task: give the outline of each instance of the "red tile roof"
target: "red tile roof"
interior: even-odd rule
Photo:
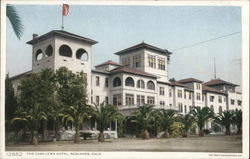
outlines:
[[[151,74],[147,73],[143,71],[139,71],[139,70],[124,66],[120,66],[120,67],[114,69],[110,71],[111,74],[124,72],[126,73],[130,73],[132,74],[145,76],[153,78],[157,78],[157,77]]]
[[[221,94],[226,95],[226,93],[221,91],[214,88],[209,87],[204,84],[202,84],[202,91],[207,92],[211,92]]]
[[[177,81],[174,80],[176,79],[170,79],[169,81],[172,86],[186,87],[186,86],[182,84]]]
[[[129,52],[143,48],[150,49],[148,50],[153,50],[159,52],[159,53],[167,55],[172,54],[172,53],[165,49],[163,49],[147,44],[143,42],[139,44],[138,44],[123,50],[119,51],[114,54],[119,55],[124,54],[128,52]]]
[[[67,38],[83,41],[93,45],[97,43],[97,41],[81,36],[68,32],[61,30],[53,30],[47,33],[37,37],[27,42],[27,44],[31,44],[32,45],[40,41],[46,40],[47,39],[51,37],[56,35]]]
[[[194,78],[187,78],[185,79],[180,80],[177,82],[185,84],[186,83],[192,83],[193,82],[202,83],[204,82]]]
[[[219,79],[214,79],[212,80],[211,80],[205,83],[204,84],[208,86],[221,85],[225,85],[238,86],[238,85],[232,83]]]
[[[109,60],[105,62],[95,66],[96,67],[102,66],[105,65],[109,65],[122,66],[122,65],[110,60]]]

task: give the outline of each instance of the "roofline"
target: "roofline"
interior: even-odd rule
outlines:
[[[135,50],[137,50],[145,48],[151,50],[156,51],[160,53],[165,55],[169,55],[173,53],[171,52],[170,52],[167,50],[166,50],[150,45],[143,42],[141,43],[128,48],[122,50],[114,53],[114,54],[119,55],[121,55],[129,52]]]
[[[235,86],[235,87],[239,86],[239,85],[231,83],[232,84],[227,83],[215,84],[209,84],[203,83],[207,86],[212,86],[225,85]]]
[[[108,75],[111,73],[109,72],[102,71],[96,70],[91,70],[91,72],[103,74]]]
[[[155,79],[157,79],[157,77],[155,76],[145,75],[134,73],[121,70],[114,72],[110,72],[111,76],[112,74],[123,73],[131,74],[135,75],[147,77]]]
[[[216,94],[220,94],[227,95],[227,93],[222,92],[218,92],[207,90],[202,90],[202,94],[204,91],[204,93],[211,92]]]
[[[20,78],[20,77],[24,77],[30,75],[32,72],[32,70],[28,71],[27,71],[17,75],[10,77],[10,80],[14,80]]]
[[[87,38],[71,33],[67,32],[63,33],[64,32],[59,32],[59,30],[53,30],[49,32],[33,39],[25,43],[33,45],[34,44],[40,41],[46,40],[47,39],[51,37],[52,36],[57,35],[59,36],[68,38],[80,41],[83,41],[92,45],[97,44],[95,43],[99,43],[97,41]]]

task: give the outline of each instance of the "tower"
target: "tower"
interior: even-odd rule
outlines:
[[[87,76],[87,84],[88,82],[87,91],[90,96],[91,84],[91,74],[92,56],[92,52],[91,50],[93,45],[98,42],[90,39],[61,30],[54,30],[40,36],[36,35],[38,34],[33,34],[33,39],[26,43],[32,45],[32,72],[39,72],[43,69],[48,68],[55,70],[61,67],[66,67],[74,73],[83,71]]]

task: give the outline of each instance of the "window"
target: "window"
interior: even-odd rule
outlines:
[[[158,69],[163,70],[165,70],[165,58],[158,58]]]
[[[126,57],[122,58],[122,65],[125,66],[130,66],[130,57]]]
[[[164,87],[160,87],[159,91],[160,90],[159,94],[161,95],[164,95],[165,94],[164,89]]]
[[[191,106],[189,106],[189,112],[193,111],[192,110]]]
[[[214,108],[212,104],[210,107],[210,108],[212,112],[214,112]]]
[[[169,97],[172,97],[172,92],[170,88],[169,91]]]
[[[145,96],[139,95],[137,95],[137,105],[140,106],[145,104]]]
[[[148,81],[147,86],[147,88],[151,90],[155,90],[155,87],[154,82],[150,81]]]
[[[62,45],[61,47],[60,45],[59,52],[59,53],[61,56],[72,57],[72,51],[70,47],[66,45]]]
[[[177,93],[178,97],[178,98],[182,98],[182,90],[178,90],[178,95]]]
[[[48,45],[45,51],[46,58],[47,57],[52,56],[53,52],[53,49],[51,45]]]
[[[129,78],[126,78],[125,83],[126,86],[134,87],[134,81],[131,77],[127,77]]]
[[[184,99],[186,99],[186,92],[184,92]]]
[[[234,105],[235,100],[231,99],[231,105]]]
[[[226,102],[226,97],[224,97],[224,102]]]
[[[219,114],[222,114],[222,108],[223,107],[219,106]]]
[[[100,103],[100,101],[99,96],[96,96],[96,103],[94,104],[99,105]]]
[[[96,86],[100,86],[100,77],[98,76],[96,76]]]
[[[222,103],[222,97],[220,96],[218,96],[218,102],[221,103]]]
[[[133,56],[133,67],[136,68],[140,67],[141,65],[141,60],[140,62],[141,56],[139,55],[135,55],[137,56]]]
[[[214,96],[210,96],[210,102],[214,102]]]
[[[105,104],[108,105],[109,103],[109,98],[107,97],[105,97]]]
[[[198,83],[196,83],[196,89],[199,90],[200,90],[200,84]]]
[[[145,88],[145,84],[143,80],[138,80],[137,83],[137,88],[143,88],[144,89]]]
[[[196,100],[201,100],[201,96],[200,93],[196,93]]]
[[[156,57],[151,55],[148,55],[148,66],[154,68],[156,67]]]
[[[165,102],[164,101],[160,101],[160,106],[165,106]]]
[[[105,87],[108,87],[109,85],[109,83],[108,78],[105,78]]]
[[[170,107],[172,107],[172,104],[170,104]]]
[[[147,104],[152,105],[156,104],[155,103],[155,98],[150,96],[148,96],[147,99]]]
[[[114,94],[113,97],[113,105],[118,106],[122,105],[122,95],[120,94]]]
[[[134,104],[134,95],[132,94],[126,94],[126,105],[129,106],[133,106]]]
[[[91,104],[93,104],[93,96],[91,96]]]
[[[239,100],[237,101],[239,106],[241,106],[242,102],[243,101]]]
[[[179,111],[179,112],[183,112],[183,107],[182,103],[178,103]]]
[[[78,49],[76,53],[76,58],[83,61],[88,61],[88,55],[86,51],[87,50],[82,49]]]
[[[192,99],[192,94],[193,93],[189,92],[189,99]]]
[[[121,79],[118,77],[116,77],[113,81],[113,87],[116,87],[121,86]]]
[[[202,96],[202,101],[204,101],[205,97],[204,93]]]
[[[185,104],[184,109],[184,113],[186,114],[187,113],[187,109]]]
[[[36,52],[36,56],[35,60],[37,61],[42,60],[43,56],[42,50],[40,49],[39,48]]]

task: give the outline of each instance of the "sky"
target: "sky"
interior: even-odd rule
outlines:
[[[241,85],[241,67],[237,60],[241,58],[242,46],[241,33],[233,35],[179,50],[175,50],[198,42],[204,41],[226,35],[236,32],[241,31],[241,8],[236,6],[235,7],[229,6],[224,7],[206,6],[116,6],[70,5],[69,14],[64,19],[64,30],[70,32],[98,41],[93,47],[92,52],[92,62],[94,66],[108,60],[112,60],[118,62],[118,56],[113,53],[143,42],[174,52],[172,53],[169,66],[169,77],[177,80],[192,77],[205,81],[211,80],[214,76],[214,56],[216,59],[216,67],[217,77],[237,84]],[[8,20],[6,21],[7,29],[7,68],[7,72],[12,76],[27,71],[31,70],[32,46],[25,43],[32,39],[32,34],[35,33],[41,35],[53,30],[57,30],[61,29],[61,19],[62,5],[15,5],[24,26],[24,31],[21,39],[19,41],[14,33]]]

